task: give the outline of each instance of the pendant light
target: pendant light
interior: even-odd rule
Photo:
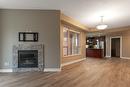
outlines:
[[[103,30],[107,28],[109,26],[103,23],[103,17],[105,16],[101,16],[101,23],[95,27],[99,30]]]

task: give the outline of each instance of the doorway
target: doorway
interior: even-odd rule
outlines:
[[[113,57],[120,58],[121,56],[121,38],[119,37],[113,37],[115,38],[111,38],[111,57]]]

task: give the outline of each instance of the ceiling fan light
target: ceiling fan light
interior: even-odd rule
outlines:
[[[105,29],[109,26],[105,24],[99,24],[101,25],[97,25],[96,28],[100,30],[101,30]]]

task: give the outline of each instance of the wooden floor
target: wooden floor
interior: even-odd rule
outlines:
[[[22,73],[0,73],[0,87],[130,87],[130,60],[125,60],[117,58],[109,59],[96,59],[90,58],[82,62],[78,63],[65,67],[64,68],[61,72],[57,73],[44,73],[40,72]]]

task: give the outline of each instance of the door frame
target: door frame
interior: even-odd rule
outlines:
[[[110,37],[110,58],[111,56],[111,42],[113,38],[120,38],[120,58],[122,58],[122,36],[113,36],[115,37]]]

